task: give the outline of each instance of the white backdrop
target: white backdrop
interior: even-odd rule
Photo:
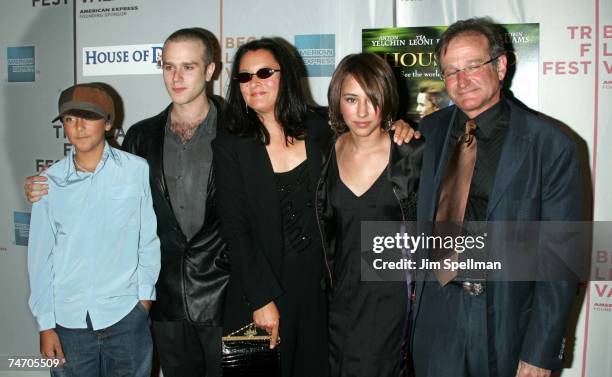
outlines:
[[[361,29],[400,26],[425,26],[449,24],[458,19],[479,15],[490,15],[499,23],[540,22],[540,41],[539,110],[568,124],[586,141],[590,149],[595,187],[595,215],[598,220],[612,220],[612,202],[604,199],[612,180],[610,149],[603,147],[610,144],[612,73],[612,30],[605,35],[603,26],[612,24],[612,5],[610,1],[528,0],[475,1],[465,0],[260,0],[105,0],[3,0],[0,4],[0,67],[2,74],[0,97],[0,173],[4,179],[0,203],[0,318],[0,355],[38,355],[38,336],[27,306],[28,289],[25,262],[26,247],[20,244],[27,233],[27,215],[31,209],[23,198],[22,181],[47,160],[53,161],[63,157],[67,142],[58,124],[50,123],[57,109],[56,101],[60,91],[75,82],[104,81],[113,86],[122,98],[125,111],[123,130],[138,120],[157,114],[169,103],[159,70],[155,68],[155,55],[166,36],[178,28],[196,26],[207,28],[220,38],[224,68],[214,87],[215,93],[224,94],[230,65],[237,46],[251,38],[279,35],[301,50],[337,63],[345,54],[361,51]],[[590,288],[575,329],[571,366],[562,376],[608,376],[612,370],[610,354],[612,350],[610,312],[591,310],[595,303],[612,299],[598,296],[601,289]],[[314,62],[309,80],[314,100],[324,106],[331,68]],[[563,65],[543,62],[571,62],[591,61],[587,72],[562,74]],[[0,376],[43,376],[42,372],[22,373],[0,370]],[[112,56],[129,58],[127,63],[110,62]]]

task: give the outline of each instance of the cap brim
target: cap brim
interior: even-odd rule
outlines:
[[[72,115],[81,118],[89,120],[97,120],[105,118],[105,116],[97,113],[93,111],[91,111],[80,109],[70,109],[63,112],[53,119],[52,122],[55,122],[65,115]]]

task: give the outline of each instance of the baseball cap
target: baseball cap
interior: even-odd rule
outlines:
[[[63,115],[70,114],[90,119],[104,119],[112,124],[114,120],[114,103],[111,97],[103,86],[93,83],[85,83],[83,84],[77,84],[66,89],[61,93],[58,102],[59,114],[51,121],[54,122],[60,119]]]

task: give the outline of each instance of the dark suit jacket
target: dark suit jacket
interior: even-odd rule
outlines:
[[[283,258],[283,243],[281,211],[273,170],[264,144],[253,137],[244,137],[231,134],[227,131],[220,131],[213,143],[213,164],[218,188],[217,195],[217,204],[222,221],[222,235],[227,240],[232,268],[228,298],[228,306],[227,317],[225,321],[227,331],[251,323],[253,311],[278,298],[284,292],[281,282]],[[316,184],[320,176],[324,155],[328,151],[332,141],[332,133],[326,119],[312,111],[306,119],[307,135],[305,140],[311,188],[310,192],[316,192]],[[322,261],[325,256],[321,253]]]
[[[583,191],[576,144],[556,126],[508,100],[510,111],[510,120],[488,204],[486,221],[577,221],[583,219]],[[487,321],[490,376],[514,376],[519,359],[543,368],[556,370],[561,367],[563,337],[570,310],[575,297],[576,283],[572,281],[502,282],[487,282]],[[434,221],[441,184],[450,152],[449,144],[450,130],[458,110],[455,105],[441,110],[423,119],[421,129],[426,141],[418,200],[418,221]],[[416,294],[415,327],[419,329],[419,322],[425,320],[419,310],[423,289],[423,274],[419,274]],[[419,331],[428,331],[420,327]]]

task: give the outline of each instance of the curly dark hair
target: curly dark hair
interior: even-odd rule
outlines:
[[[270,52],[278,63],[280,68],[279,90],[275,105],[275,116],[283,129],[286,143],[290,144],[294,139],[301,140],[305,139],[305,131],[304,118],[309,108],[304,93],[299,72],[295,67],[299,65],[299,58],[297,52],[293,51],[287,42],[279,38],[264,38],[251,41],[239,47],[235,55],[231,71],[231,80],[227,92],[224,118],[228,130],[232,133],[244,136],[252,136],[257,138],[267,145],[270,141],[270,135],[255,112],[247,110],[247,106],[240,91],[240,84],[236,77],[239,72],[241,59],[248,51],[265,50]]]

